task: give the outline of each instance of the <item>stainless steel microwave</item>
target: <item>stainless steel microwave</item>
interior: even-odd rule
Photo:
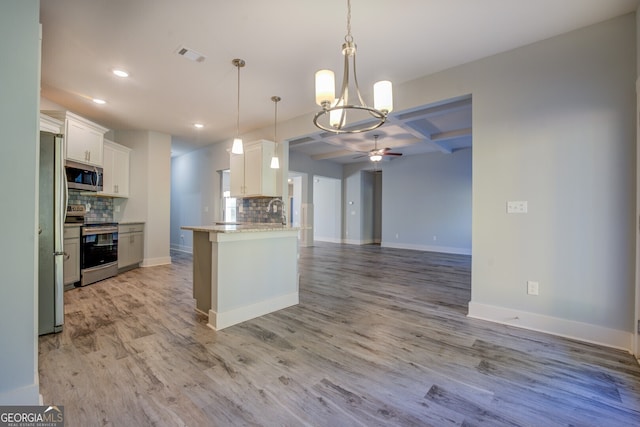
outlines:
[[[96,166],[91,166],[68,160],[65,163],[66,178],[67,180],[68,188],[89,191],[103,191],[103,168]]]

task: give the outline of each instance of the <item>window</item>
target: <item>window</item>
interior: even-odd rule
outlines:
[[[221,184],[222,203],[223,211],[223,221],[228,222],[236,222],[236,198],[230,196],[230,175],[229,170],[221,170],[222,175]]]

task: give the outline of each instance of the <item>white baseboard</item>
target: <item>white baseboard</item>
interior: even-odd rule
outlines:
[[[375,242],[371,239],[362,240],[350,239],[345,239],[344,238],[343,243],[347,244],[360,245],[365,245],[372,244]]]
[[[270,299],[246,306],[220,313],[216,313],[214,310],[209,310],[209,321],[207,326],[215,330],[219,330],[242,322],[268,314],[275,311],[299,304],[299,295],[297,291],[296,292]]]
[[[386,241],[382,241],[380,246],[389,248],[404,249],[415,250],[431,252],[446,253],[452,254],[467,255],[471,255],[471,249],[469,248],[448,247],[444,246],[424,245],[401,243],[390,242]]]
[[[606,328],[596,325],[533,313],[484,304],[470,301],[468,317],[489,321],[536,331],[619,349],[625,350],[633,354],[632,348],[633,334],[625,331]]]
[[[186,253],[192,254],[193,252],[192,246],[173,244],[170,245],[170,250],[173,250]]]
[[[333,243],[342,243],[342,239],[338,238],[328,237],[314,237],[314,241],[326,242]]]
[[[142,267],[149,267],[163,265],[171,264],[171,258],[170,256],[168,257],[146,258],[143,261],[140,265]]]

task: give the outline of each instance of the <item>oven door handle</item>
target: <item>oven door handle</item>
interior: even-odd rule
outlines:
[[[98,228],[84,228],[82,232],[83,237],[84,236],[91,235],[106,234],[117,233],[118,231],[118,227],[100,227]]]

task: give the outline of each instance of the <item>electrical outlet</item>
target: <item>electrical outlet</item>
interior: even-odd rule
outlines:
[[[528,209],[528,205],[527,201],[508,201],[507,204],[507,213],[513,214],[514,213],[519,213],[523,214],[527,213]]]
[[[539,283],[535,281],[528,281],[527,284],[527,294],[530,295],[539,295]]]

